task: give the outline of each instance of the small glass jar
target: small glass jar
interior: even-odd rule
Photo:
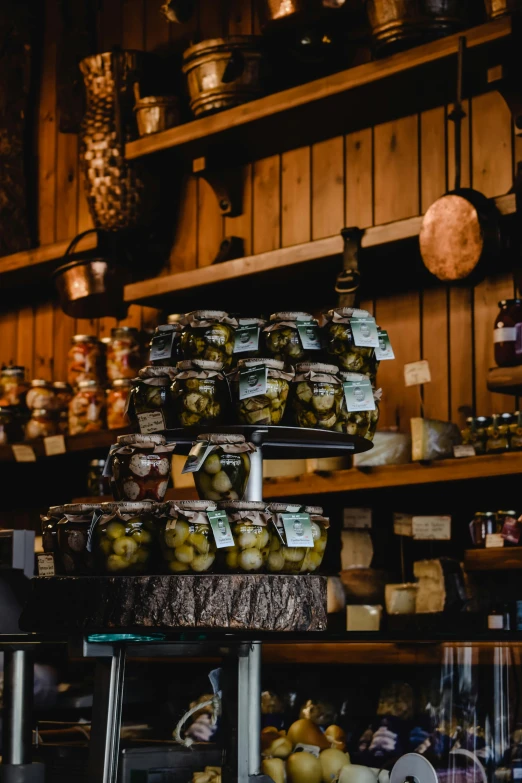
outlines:
[[[69,405],[73,395],[72,389],[69,384],[63,381],[56,381],[52,384],[55,397],[55,408],[59,414],[64,413],[68,414]]]
[[[15,442],[15,434],[14,415],[12,409],[5,406],[0,406],[0,446],[6,445]]]
[[[522,411],[516,411],[513,415],[513,419],[509,426],[510,438],[510,446],[511,450],[522,450]]]
[[[486,536],[497,532],[497,515],[493,512],[476,512],[469,526],[471,538],[473,545],[478,548],[484,548],[486,543]]]
[[[343,387],[338,372],[338,368],[334,365],[315,363],[301,363],[296,366],[295,387],[295,393],[293,397],[293,406],[296,423],[298,427],[331,430],[335,430],[339,421],[344,397]]]
[[[87,475],[87,485],[88,495],[94,497],[103,497],[110,493],[110,484],[108,478],[103,476],[105,464],[105,459],[94,459],[89,462],[89,467]]]
[[[271,315],[269,324],[265,328],[263,333],[266,355],[280,361],[284,361],[294,365],[298,362],[302,362],[309,354],[308,349],[304,348],[298,328],[299,324],[313,324],[316,328],[314,333],[318,334],[318,324],[311,314],[302,312],[278,312]],[[321,347],[318,341],[316,350],[310,352],[315,355]]]
[[[374,391],[373,394],[375,409],[366,411],[348,411],[347,405],[344,393],[343,394],[339,418],[335,428],[336,431],[351,435],[357,435],[372,441],[374,437],[380,414],[380,410],[381,390]],[[339,375],[342,381],[364,380],[367,376],[361,374],[340,372]]]
[[[209,426],[223,422],[226,406],[228,389],[223,372],[223,363],[198,359],[190,360],[179,362],[177,366],[178,373],[173,382],[171,389],[177,426],[186,427]]]
[[[35,409],[31,411],[31,417],[27,423],[25,429],[25,439],[28,440],[55,435],[58,431],[57,426],[57,422],[53,411],[49,411],[45,409]]]
[[[127,402],[133,382],[130,379],[122,378],[113,381],[109,390],[107,390],[107,426],[109,430],[121,429],[129,425],[125,412],[127,406]]]
[[[25,368],[21,366],[10,366],[2,368],[0,375],[0,404],[3,406],[21,406],[25,401],[28,386],[25,380]]]
[[[327,542],[327,530],[329,526],[329,520],[324,516],[322,507],[302,506],[297,504],[271,503],[268,508],[272,515],[272,533],[270,541],[270,551],[267,563],[267,570],[272,573],[303,573],[317,570],[322,562]],[[308,513],[312,524],[312,532],[314,543],[313,548],[303,547],[288,547],[286,543],[286,534],[280,514],[293,514],[301,512]]]
[[[198,441],[203,441],[214,445],[198,471],[193,474],[195,483],[199,498],[214,501],[233,501],[242,500],[245,493],[250,473],[250,453],[256,448],[251,444],[246,443],[244,436],[229,434],[206,434],[198,436]]]
[[[496,365],[502,367],[515,366],[522,363],[522,355],[518,355],[516,351],[517,334],[520,330],[519,324],[522,324],[522,299],[500,300],[499,305],[500,311],[495,321],[493,334],[494,348],[494,354]]]
[[[177,373],[176,368],[166,367],[147,367],[139,370],[139,377],[133,380],[130,394],[128,414],[131,420],[136,421],[142,434],[149,434],[159,432],[175,427],[175,420],[171,388],[171,384]]]
[[[263,331],[267,325],[267,321],[259,318],[239,318],[235,338],[234,356],[236,360],[243,359],[256,358],[263,355]]]
[[[68,364],[67,379],[71,387],[76,388],[80,382],[88,380],[102,382],[103,378],[102,357],[102,353],[99,342],[96,337],[88,335],[75,335],[72,339],[72,345],[68,354]]]
[[[152,336],[150,347],[150,365],[155,366],[170,366],[175,367],[182,358],[181,342],[182,326],[178,323],[159,325]]]
[[[221,363],[226,370],[232,366],[235,338],[235,329],[237,325],[237,320],[230,317],[225,311],[199,310],[185,315],[181,320],[183,330],[181,341],[183,356],[185,360],[201,359]]]
[[[68,411],[63,411],[58,414],[57,422],[56,420],[57,428],[57,433],[65,435],[69,434],[69,416]]]
[[[158,530],[158,516],[159,510],[156,503],[146,502],[118,502],[101,504],[102,515],[95,530],[95,543],[93,548],[96,552],[98,567],[101,572],[113,575],[134,575],[154,572]]]
[[[500,510],[496,512],[497,522],[497,531],[501,534],[506,546],[516,546],[520,544],[522,529],[521,521],[518,517],[517,512],[513,510]]]
[[[107,346],[106,370],[108,381],[112,381],[123,378],[133,379],[136,375],[141,365],[139,334],[137,329],[132,327],[116,327],[111,330],[111,339]]]
[[[369,377],[374,386],[379,363],[375,356],[375,348],[355,346],[350,320],[354,316],[370,317],[370,312],[348,308],[337,308],[329,311],[323,318],[324,322],[322,330],[324,349],[330,360],[334,359],[338,364],[341,371],[360,373]]]
[[[91,380],[79,381],[78,390],[71,400],[69,407],[69,435],[75,435],[89,432],[100,431],[105,428],[105,395],[104,391],[97,381]]]
[[[57,530],[58,524],[63,517],[65,506],[55,506],[50,508],[46,514],[41,516],[42,545],[43,551],[47,554],[57,555],[59,551],[58,543]]]
[[[510,428],[513,418],[512,414],[504,413],[499,415],[495,414],[491,417],[490,422],[486,429],[487,434],[486,449],[486,453],[501,453],[510,450]]]
[[[164,436],[157,434],[147,435],[131,434],[118,437],[118,447],[112,454],[112,472],[118,497],[122,500],[135,501],[150,500],[158,502],[162,502],[165,496],[170,476],[173,446],[167,445]]]
[[[216,557],[216,545],[208,517],[207,512],[216,510],[216,504],[210,501],[200,500],[198,501],[172,501],[168,503],[168,515],[165,521],[161,540],[163,556],[167,566],[167,570],[174,573],[207,573],[212,570]]]
[[[470,417],[466,419],[466,425],[461,431],[462,441],[464,445],[472,445],[477,455],[485,454],[486,450],[486,443],[488,438],[487,429],[491,423],[490,417]]]
[[[226,570],[232,572],[258,573],[266,570],[266,566],[270,550],[270,528],[271,514],[266,512],[266,506],[264,502],[234,501],[219,503],[219,508],[226,511],[234,540],[234,546],[224,548]]]
[[[95,572],[95,558],[89,543],[91,539],[93,521],[100,513],[100,504],[71,504],[63,506],[63,515],[57,525],[57,540],[59,553],[58,558],[65,574],[78,576],[90,574]]]
[[[51,382],[43,379],[33,379],[26,396],[26,405],[30,410],[37,409],[42,409],[51,410],[56,409],[56,396]]]
[[[240,360],[234,373],[228,376],[231,380],[231,393],[238,421],[242,424],[253,425],[281,425],[285,410],[291,381],[294,377],[294,371],[290,368],[286,368],[284,362],[273,359],[262,358]],[[240,399],[240,378],[242,373],[259,366],[268,368],[266,389],[266,393],[248,397]],[[253,373],[252,377],[255,384],[256,378]]]

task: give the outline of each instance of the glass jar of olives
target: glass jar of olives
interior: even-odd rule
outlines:
[[[339,420],[344,395],[341,380],[338,374],[338,368],[334,365],[315,363],[301,363],[296,366],[295,387],[295,393],[293,397],[293,407],[297,426],[318,429],[335,430]]]
[[[197,501],[171,501],[167,504],[168,508],[168,515],[164,523],[161,541],[163,556],[167,566],[167,570],[173,573],[207,573],[212,569],[216,556],[216,545],[208,517],[207,512],[216,511],[216,504],[210,501],[201,500]]]
[[[180,323],[176,322],[158,326],[153,334],[150,345],[150,364],[154,366],[170,366],[175,367],[178,362],[182,360],[181,341],[182,328]]]
[[[327,355],[338,363],[340,370],[360,373],[370,377],[373,386],[374,386],[379,363],[375,357],[375,349],[371,347],[361,347],[355,345],[351,322],[351,318],[371,318],[370,312],[363,310],[345,307],[330,310],[322,318],[323,347]]]
[[[228,391],[224,375],[222,363],[199,359],[180,361],[177,366],[178,371],[171,388],[175,417],[177,425],[183,427],[208,426],[221,423],[224,417]]]
[[[127,412],[131,421],[136,421],[142,434],[149,434],[162,431],[175,427],[175,421],[172,402],[171,384],[177,373],[176,368],[160,366],[162,367],[145,367],[139,371],[139,377],[133,380],[133,385],[129,397],[129,404]]]
[[[320,351],[321,347],[319,336],[318,323],[311,314],[302,312],[279,312],[271,315],[269,325],[265,327],[264,332],[266,355],[278,360],[295,364],[308,357],[310,351]]]
[[[265,570],[270,550],[270,530],[271,514],[266,512],[266,506],[263,502],[235,501],[227,501],[219,504],[218,508],[226,511],[234,540],[234,545],[223,550],[225,557],[225,566],[228,571],[235,572],[260,572]]]
[[[194,480],[198,494],[201,499],[216,501],[235,501],[240,500],[244,497],[250,472],[250,453],[255,450],[255,445],[246,442],[243,435],[210,433],[198,436],[198,441],[209,443],[207,456],[198,471],[194,472]]]
[[[118,437],[117,446],[111,449],[110,457],[113,477],[117,495],[122,500],[135,501],[150,500],[158,502],[162,502],[165,496],[170,475],[172,456],[175,446],[166,444],[165,438],[159,434],[144,435],[136,434],[131,434]]]
[[[486,453],[501,453],[510,450],[510,442],[509,431],[513,418],[512,414],[505,413],[500,415],[495,414],[491,417],[490,422],[486,429],[487,434],[486,449]]]
[[[236,369],[229,377],[231,381],[231,392],[239,423],[250,425],[278,425],[282,423],[289,391],[289,382],[294,378],[294,371],[290,368],[285,368],[284,362],[273,359],[260,358],[240,360]],[[254,369],[260,367],[267,368],[266,390],[261,393],[242,397],[241,384],[242,378],[248,386],[250,371],[255,381]]]
[[[100,507],[102,514],[94,533],[94,548],[96,552],[101,573],[129,575],[152,573],[155,565],[154,559],[157,543],[159,519],[158,515],[160,510],[157,504],[148,501],[134,502],[103,503]]]
[[[336,431],[351,435],[357,435],[373,441],[380,414],[379,406],[382,396],[382,389],[377,390],[373,390],[374,410],[358,411],[348,411],[348,407],[344,393],[338,422],[336,426]],[[343,383],[347,381],[358,381],[365,380],[367,376],[357,373],[350,373],[340,372],[339,374]]]
[[[225,311],[199,310],[186,314],[180,321],[183,328],[181,339],[182,352],[184,360],[202,359],[214,362],[220,362],[226,370],[232,366],[235,339],[234,332],[238,324],[237,319],[230,317]]]
[[[302,506],[298,504],[272,503],[267,507],[272,516],[272,533],[269,546],[270,550],[268,557],[267,566],[268,571],[274,573],[303,573],[317,570],[322,562],[327,542],[327,530],[329,526],[329,520],[324,516],[322,507]],[[313,547],[307,547],[289,546],[282,515],[300,513],[309,514],[312,531]]]
[[[70,504],[62,507],[63,515],[57,525],[57,542],[59,553],[58,557],[63,573],[71,575],[83,575],[95,572],[95,558],[91,548],[92,528],[100,514],[100,504]]]

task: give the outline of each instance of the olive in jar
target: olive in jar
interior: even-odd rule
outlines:
[[[128,414],[132,421],[136,420],[143,435],[163,431],[175,426],[171,385],[177,373],[176,368],[166,367],[147,367],[140,370],[138,378],[134,379],[129,398]]]
[[[223,363],[197,359],[179,362],[177,366],[178,373],[173,381],[171,390],[176,420],[179,426],[184,427],[207,426],[220,423],[224,417],[227,398],[227,390],[225,378],[222,373]]]
[[[201,499],[216,501],[235,501],[240,500],[244,497],[250,472],[250,457],[249,453],[256,449],[253,445],[246,442],[243,435],[219,434],[212,433],[198,436],[198,440],[208,442],[212,447],[199,470],[194,473],[194,480],[198,494]]]
[[[130,575],[146,573],[153,569],[155,549],[157,543],[158,509],[157,504],[146,502],[123,502],[121,503],[103,503],[100,508],[103,514],[96,528],[96,549],[101,571],[110,574],[126,574]]]
[[[214,362],[220,362],[226,370],[232,366],[235,338],[235,329],[237,325],[237,320],[230,317],[225,311],[199,310],[185,315],[180,322],[183,327],[181,339],[181,347],[184,360],[202,359]]]
[[[216,504],[209,501],[172,501],[168,503],[168,516],[165,522],[161,543],[164,559],[170,572],[179,574],[186,573],[207,573],[212,569],[216,556],[216,546],[207,512],[216,510]]]
[[[318,363],[301,363],[296,366],[295,387],[295,392],[293,396],[293,405],[296,424],[300,427],[335,430],[338,423],[344,394],[337,366]]]
[[[322,318],[322,341],[325,352],[330,358],[335,360],[342,371],[361,373],[369,377],[374,385],[379,364],[375,356],[375,349],[371,347],[356,346],[351,325],[351,317],[371,317],[367,311],[350,308],[339,308],[328,311]]]
[[[219,508],[226,511],[234,540],[234,545],[224,549],[226,570],[234,572],[260,572],[265,570],[270,551],[270,527],[271,515],[266,512],[266,505],[262,502],[255,502],[243,501],[237,502],[231,501],[219,503]]]
[[[292,364],[302,361],[308,356],[308,350],[304,347],[299,330],[299,326],[305,327],[307,323],[316,327],[313,333],[317,332],[318,323],[311,314],[302,312],[279,312],[271,315],[269,325],[265,327],[263,334],[265,343],[266,355],[281,361],[286,361]],[[321,348],[320,341],[317,339],[317,346],[313,353]]]
[[[324,517],[322,508],[280,503],[271,503],[268,508],[272,515],[272,533],[270,541],[270,550],[267,563],[267,570],[272,573],[301,573],[314,571],[321,566],[327,542],[328,519]],[[293,514],[303,512],[309,514],[312,527],[313,547],[288,547],[284,526],[280,514]]]

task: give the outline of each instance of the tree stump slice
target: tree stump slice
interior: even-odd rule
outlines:
[[[41,577],[32,580],[32,592],[19,621],[23,630],[34,632],[70,632],[140,628],[173,629],[190,628],[281,632],[324,631],[327,625],[326,596],[327,577],[311,575],[243,575],[154,576],[124,577]]]

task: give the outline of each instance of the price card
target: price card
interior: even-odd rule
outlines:
[[[143,413],[137,414],[140,433],[145,435],[163,431],[166,429],[166,425],[164,415],[162,411],[150,411]]]
[[[212,444],[206,441],[199,441],[194,444],[190,451],[182,471],[182,474],[189,473],[194,473],[199,471],[203,463],[213,448]]]
[[[391,360],[396,359],[391,345],[389,336],[387,331],[382,329],[378,329],[379,344],[377,348],[375,348],[375,358],[379,361],[387,360]]]
[[[379,337],[376,323],[374,318],[370,316],[366,317],[352,317],[350,320],[350,325],[352,332],[355,346],[362,347],[368,347],[379,348]]]
[[[416,540],[451,540],[451,516],[414,516],[412,519],[412,526],[413,538]]]
[[[217,549],[232,546],[234,546],[234,540],[226,512],[222,511],[209,511],[207,514],[214,536]]]
[[[36,462],[36,455],[32,447],[24,444],[15,444],[11,446],[16,462]]]
[[[427,360],[423,360],[410,363],[404,365],[404,370],[405,384],[407,387],[416,385],[420,385],[431,382],[431,374],[429,364]]]
[[[297,327],[303,349],[308,350],[320,350],[321,348],[319,333],[319,328],[317,322],[305,322],[297,321]]]
[[[56,572],[55,568],[54,557],[52,554],[43,553],[37,553],[37,564],[38,576],[43,577],[48,577],[55,576]]]
[[[348,411],[352,412],[357,411],[362,411],[375,410],[375,403],[371,381],[367,378],[361,380],[349,381],[343,382],[344,394]]]
[[[504,547],[504,539],[501,534],[495,534],[487,534],[485,544],[486,548],[500,548]]]
[[[454,445],[453,449],[454,457],[456,458],[460,458],[476,456],[476,452],[474,446],[470,444],[462,444],[458,445]]]
[[[261,365],[245,368],[240,371],[239,384],[239,398],[243,399],[266,394],[268,374],[268,367]]]
[[[46,456],[53,456],[67,453],[66,450],[65,440],[63,435],[55,435],[53,436],[48,436],[44,438],[44,447]]]
[[[244,352],[257,351],[259,346],[260,328],[258,325],[254,324],[240,326],[235,330],[235,337],[234,352],[235,354]]]
[[[288,547],[313,547],[314,543],[310,515],[306,513],[295,513],[293,514],[281,514],[281,519],[284,527],[286,539],[286,543]]]
[[[411,537],[413,536],[413,526],[412,522],[413,518],[412,515],[405,514],[399,513],[394,513],[393,518],[394,534],[397,535]]]
[[[164,333],[160,333],[154,336],[151,341],[150,354],[150,361],[158,361],[170,359],[172,355],[172,349],[176,333],[171,330]]]
[[[367,508],[345,508],[343,514],[343,525],[344,529],[372,529],[372,510]]]

